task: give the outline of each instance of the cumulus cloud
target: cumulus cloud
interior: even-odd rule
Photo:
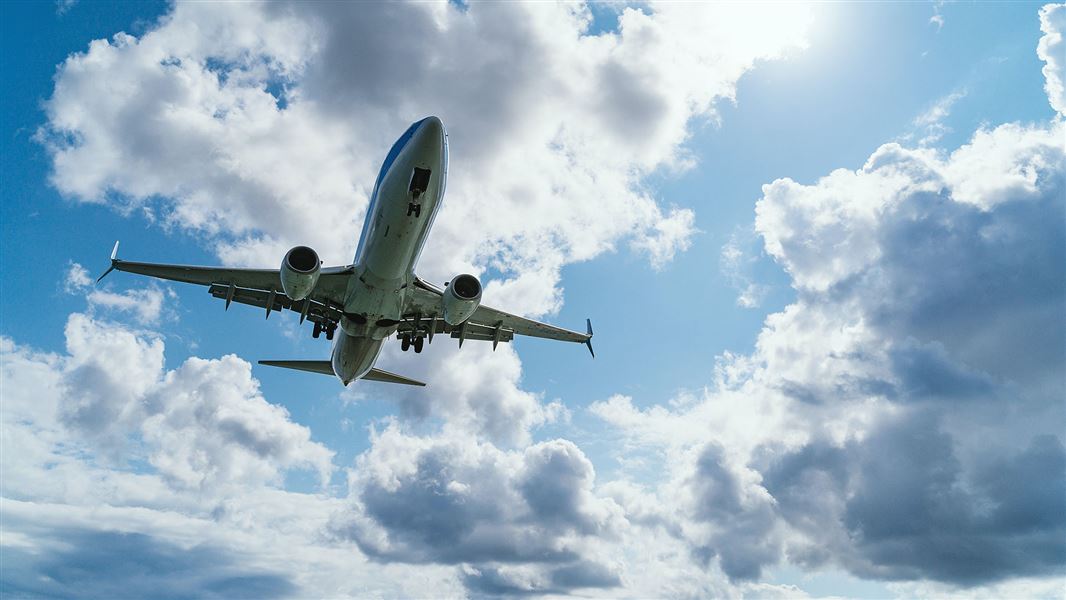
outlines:
[[[1066,61],[1063,57],[1066,53],[1066,44],[1063,39],[1063,35],[1066,30],[1066,4],[1048,4],[1041,8],[1039,13],[1041,30],[1044,34],[1040,39],[1037,49],[1037,56],[1046,63],[1042,70],[1045,78],[1045,87],[1051,106],[1057,111],[1059,115],[1066,116]]]
[[[97,456],[121,464],[133,447],[132,436],[139,436],[145,458],[171,485],[212,490],[238,483],[277,483],[282,470],[293,468],[313,469],[326,481],[332,470],[332,452],[310,439],[310,430],[291,421],[285,408],[267,403],[261,396],[249,364],[231,355],[217,360],[190,359],[177,370],[165,371],[163,362],[164,344],[160,337],[75,313],[69,317],[66,328],[67,352],[65,356],[38,355],[5,339],[5,416],[29,435],[38,430],[53,432],[45,441],[57,444],[65,432],[87,441]]]
[[[477,3],[466,6],[414,3],[353,5],[312,3],[220,4],[180,3],[140,38],[123,33],[95,42],[60,65],[39,138],[52,156],[51,182],[61,193],[79,202],[105,203],[129,215],[147,206],[162,225],[195,231],[228,264],[274,266],[289,245],[314,245],[328,263],[348,263],[375,174],[390,144],[411,120],[437,113],[448,126],[451,155],[447,198],[419,264],[419,274],[441,282],[462,271],[500,274],[486,285],[486,303],[534,317],[562,307],[561,268],[626,246],[660,268],[690,246],[695,214],[655,195],[643,182],[653,173],[677,173],[696,164],[685,145],[691,125],[716,118],[715,102],[733,99],[736,81],[760,60],[779,58],[803,45],[809,9],[785,4],[770,12],[740,5],[666,5],[620,9],[617,31],[590,35],[591,12],[582,4]],[[503,444],[527,443],[532,428],[557,418],[563,411],[520,388],[521,364],[509,351],[490,354],[465,348],[463,361],[447,353],[426,355],[410,372],[427,369],[453,383],[428,392],[395,393],[405,417],[435,417]],[[120,306],[125,300],[99,295],[99,305]],[[492,355],[492,369],[478,368]]]
[[[0,574],[4,589],[23,595],[119,595],[148,590],[208,597],[295,595],[326,597],[363,595],[400,596],[458,595],[463,586],[452,569],[421,565],[416,573],[401,566],[371,565],[352,543],[328,543],[322,533],[342,503],[329,495],[290,492],[280,489],[282,476],[291,471],[312,471],[325,483],[332,471],[332,452],[310,438],[310,431],[292,420],[284,409],[265,401],[247,363],[230,355],[217,360],[190,358],[173,371],[163,368],[164,343],[158,335],[98,320],[77,312],[67,320],[65,353],[43,353],[1,337],[3,400],[0,466],[4,474],[3,503],[5,569]]]
[[[592,405],[592,412],[617,427],[627,445],[621,457],[654,449],[670,467],[650,493],[619,496],[629,518],[666,528],[698,558],[708,559],[734,580],[758,577],[761,568],[784,560],[807,569],[841,567],[862,578],[920,582],[937,591],[988,585],[987,590],[1036,589],[1060,575],[1066,560],[1066,519],[1060,502],[1066,490],[1062,397],[1066,396],[1066,326],[1061,313],[1066,301],[1066,127],[1059,118],[1042,125],[1009,124],[978,130],[969,142],[953,152],[889,143],[876,150],[860,170],[836,170],[808,186],[785,178],[765,185],[754,223],[767,251],[790,275],[798,300],[768,319],[751,356],[721,356],[713,386],[694,397],[680,397],[673,405],[638,408],[631,398],[619,396]],[[669,509],[656,506],[667,499],[684,499]]]
[[[160,337],[75,314],[67,323],[67,354],[39,353],[4,339],[5,493],[36,500],[3,507],[26,517],[5,538],[32,547],[48,538],[30,523],[99,519],[111,530],[150,536],[96,535],[96,542],[194,564],[215,547],[173,541],[223,531],[222,548],[260,547],[254,566],[216,561],[212,576],[282,577],[310,595],[414,595],[626,592],[652,596],[796,595],[797,589],[758,583],[766,568],[784,559],[806,568],[840,567],[862,577],[915,582],[934,590],[1046,580],[1066,564],[1062,426],[1064,386],[1064,124],[984,128],[954,153],[886,143],[858,171],[838,170],[807,186],[785,178],[765,186],[754,223],[767,251],[790,275],[797,302],[769,317],[751,356],[720,356],[712,386],[665,406],[640,407],[618,395],[591,409],[622,432],[624,453],[644,453],[661,467],[647,486],[623,479],[601,484],[586,453],[565,439],[531,443],[531,430],[562,412],[518,387],[522,367],[513,352],[448,354],[419,368],[455,374],[454,394],[413,391],[398,399],[405,415],[442,420],[440,432],[417,435],[398,421],[372,433],[371,448],[354,462],[345,500],[287,493],[273,488],[288,469],[309,469],[327,478],[333,455],[261,395],[246,363],[235,357],[190,360],[167,371]],[[42,138],[52,153],[56,188],[79,201],[117,203],[120,211],[151,204],[168,224],[205,232],[223,258],[272,265],[287,245],[310,241],[332,262],[346,262],[377,162],[395,134],[418,115],[437,112],[452,127],[452,186],[423,267],[431,278],[492,268],[504,277],[488,287],[532,315],[558,309],[561,266],[628,244],[659,266],[687,246],[693,213],[672,208],[641,186],[645,175],[693,164],[683,145],[692,121],[714,116],[714,106],[753,63],[799,43],[799,18],[734,7],[678,5],[620,11],[618,33],[586,35],[590,14],[579,6],[507,5],[275,5],[180,5],[144,37],[99,41],[61,66]],[[1056,67],[1057,8],[1045,8],[1040,51],[1052,97]],[[80,456],[87,450],[105,463],[129,448],[144,460],[144,472],[104,469]],[[71,510],[85,494],[116,509]],[[737,19],[780,35],[753,38]],[[23,557],[45,572],[49,553]]]
[[[169,288],[163,288],[153,282],[146,288],[134,288],[119,292],[112,291],[108,288],[92,288],[94,280],[83,266],[73,261],[69,266],[64,278],[64,289],[68,294],[77,295],[85,294],[89,305],[89,314],[110,311],[130,314],[139,325],[158,325],[162,317],[168,314],[168,304],[176,303],[176,294]]]
[[[348,260],[374,172],[390,141],[411,121],[429,112],[441,115],[450,128],[452,156],[448,201],[426,253],[425,270],[438,277],[491,263],[509,279],[539,269],[550,291],[564,263],[590,258],[625,241],[660,266],[688,246],[694,219],[689,209],[665,208],[639,184],[653,170],[693,163],[683,146],[691,119],[713,115],[716,99],[731,98],[737,78],[756,62],[802,45],[804,14],[771,14],[742,7],[666,5],[621,11],[618,33],[586,34],[592,16],[584,6],[515,4],[355,6],[299,3],[241,6],[182,4],[140,39],[124,34],[93,42],[86,53],[73,55],[61,66],[41,137],[53,156],[53,182],[61,192],[81,201],[117,203],[120,210],[157,202],[167,222],[213,235],[221,258],[273,265],[285,247],[298,241],[316,244],[332,263]],[[540,293],[531,313],[557,309],[557,297]],[[749,22],[776,35],[753,35]]]
[[[461,436],[418,437],[406,433],[395,423],[372,435],[372,448],[359,458],[349,475],[350,509],[337,514],[332,528],[336,535],[355,541],[363,552],[376,560],[415,563],[471,564],[463,579],[475,589],[483,591],[506,587],[514,591],[540,592],[585,587],[614,587],[620,582],[616,573],[586,556],[590,541],[615,536],[626,522],[615,502],[593,492],[595,474],[590,462],[572,442],[561,440],[542,442],[511,452]]]

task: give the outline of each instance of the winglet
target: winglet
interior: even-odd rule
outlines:
[[[587,319],[587,335],[589,336],[585,343],[589,351],[593,358],[595,358],[595,354],[591,343],[591,339],[593,335],[593,330],[590,319]]]
[[[108,274],[115,269],[115,265],[117,254],[119,247],[119,241],[116,241],[112,252],[110,256],[110,265],[108,269],[97,279],[97,284]]]

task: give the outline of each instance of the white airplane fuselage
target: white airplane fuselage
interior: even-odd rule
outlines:
[[[413,124],[394,144],[380,170],[369,204],[354,261],[354,272],[346,291],[340,328],[334,342],[331,359],[333,370],[345,385],[365,375],[373,366],[387,337],[396,331],[398,322],[402,319],[405,296],[414,280],[414,268],[439,207],[446,183],[448,154],[446,134],[442,122],[436,117],[428,117]]]

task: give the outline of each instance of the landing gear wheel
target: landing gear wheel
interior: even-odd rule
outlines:
[[[335,331],[336,331],[336,325],[334,325],[329,327],[326,331],[326,336],[327,340],[333,340]]]
[[[423,349],[424,338],[419,337],[414,340],[413,345],[415,353],[421,353]]]
[[[322,328],[321,323],[316,322],[314,325],[312,335],[313,338],[318,339],[322,332]]]
[[[405,352],[409,350],[411,345],[411,341],[409,337],[404,337],[401,341],[401,350]]]

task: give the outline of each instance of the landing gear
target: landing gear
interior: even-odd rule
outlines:
[[[318,339],[324,331],[327,340],[333,340],[337,325],[328,323],[324,324],[320,322],[315,322],[312,333],[312,338]]]
[[[409,337],[403,337],[401,340],[401,350],[405,352],[409,350],[411,346],[411,341]]]
[[[420,337],[414,340],[413,345],[415,353],[421,353],[423,349],[424,338]]]

